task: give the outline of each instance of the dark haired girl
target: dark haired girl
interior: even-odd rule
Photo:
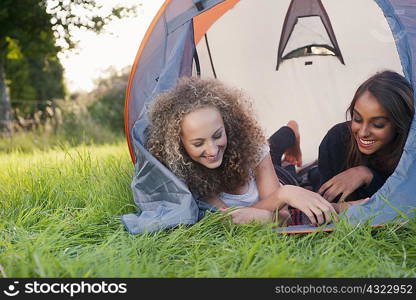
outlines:
[[[318,191],[328,201],[339,202],[370,197],[379,189],[393,172],[400,160],[414,114],[414,97],[412,87],[404,77],[395,72],[385,71],[374,75],[359,86],[347,111],[351,120],[334,126],[326,135],[320,145],[318,160],[321,186]]]

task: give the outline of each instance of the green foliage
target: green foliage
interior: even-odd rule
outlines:
[[[87,145],[108,143],[112,143],[123,138],[120,134],[115,133],[106,127],[100,125],[93,121],[89,115],[90,114],[84,114],[80,115],[73,113],[68,113],[64,115],[64,121],[63,125],[59,129],[58,135],[61,136],[62,140],[67,142],[71,145],[78,145],[83,144]]]
[[[121,18],[127,15],[133,15],[135,12],[135,7],[117,7],[106,12],[96,0],[76,0],[69,1],[47,0],[2,0],[0,10],[0,40],[4,40],[7,37],[18,40],[22,48],[30,48],[30,52],[48,53],[51,49],[51,44],[56,47],[55,44],[56,39],[60,42],[58,47],[72,48],[76,45],[72,35],[72,29],[77,28],[82,28],[99,32],[103,29],[104,25],[115,18]]]
[[[125,142],[125,137],[115,133],[110,130],[97,125],[89,119],[78,121],[77,117],[71,114],[66,120],[62,126],[57,132],[52,131],[41,128],[32,131],[22,132],[18,132],[8,138],[0,138],[0,153],[7,153],[9,154],[14,152],[25,153],[33,153],[39,151],[48,151],[57,147],[72,147],[80,145],[93,145],[113,143],[122,141]]]
[[[16,42],[8,44],[13,46],[14,50],[10,50],[9,54],[5,64],[5,70],[8,75],[8,85],[10,89],[11,104],[13,108],[17,108],[25,115],[31,116],[35,111],[42,110],[46,109],[45,100],[61,99],[65,97],[65,89],[63,81],[63,68],[57,57],[57,52],[53,55],[49,55],[45,56],[39,52],[32,55],[13,55],[13,53],[21,53],[18,43]],[[41,100],[44,102],[35,102]]]
[[[97,85],[96,89],[90,93],[78,94],[71,95],[70,99],[64,100],[56,100],[54,104],[56,108],[52,119],[47,119],[40,124],[36,125],[36,129],[24,132],[19,132],[8,138],[0,138],[0,152],[5,152],[9,153],[14,151],[27,152],[32,152],[38,150],[47,150],[59,145],[66,144],[72,146],[84,144],[85,145],[112,143],[119,140],[124,140],[124,100],[126,87],[128,79],[128,70],[126,69],[119,74],[115,72],[110,76],[100,80]],[[21,111],[20,114],[27,115],[28,111]]]
[[[124,103],[127,83],[128,81],[128,71],[127,69],[118,74],[114,71],[112,75],[105,79],[100,80],[96,89],[91,95],[95,100],[88,106],[88,110],[90,113],[93,120],[102,126],[107,128],[116,133],[124,133]]]
[[[135,212],[130,185],[133,169],[125,142],[113,145],[70,147],[63,145],[52,151],[29,154],[13,153],[0,156],[0,257],[0,277],[200,277],[204,278],[251,277],[409,277],[414,278],[416,274],[416,220],[411,218],[406,225],[388,225],[382,228],[372,228],[362,225],[356,227],[340,222],[333,233],[320,233],[288,235],[278,234],[269,226],[255,224],[234,225],[222,214],[209,214],[194,226],[183,226],[158,232],[133,236],[126,232],[118,217],[123,214]]]
[[[46,108],[42,104],[34,107],[29,104],[19,103],[18,100],[50,100],[64,97],[63,69],[57,57],[58,51],[75,47],[76,43],[73,37],[73,29],[80,28],[100,32],[108,21],[135,13],[135,7],[117,7],[106,12],[100,4],[93,0],[58,1],[54,0],[1,0],[0,11],[0,131],[10,132],[10,104],[6,82],[10,89],[12,102],[14,107],[29,114]]]
[[[8,48],[9,48],[5,63],[5,70],[8,75],[7,85],[10,87],[10,97],[13,99],[36,99],[36,92],[35,87],[33,87],[30,81],[30,71],[29,66],[27,61],[21,52],[20,48],[15,40],[8,38],[7,40],[9,41]],[[15,107],[19,107],[20,110],[25,111],[27,109],[18,102],[13,103]]]
[[[63,100],[55,102],[57,106],[55,120],[48,120],[35,128],[31,130],[17,132],[9,138],[0,138],[0,152],[10,153],[15,152],[32,153],[40,150],[45,151],[64,145],[71,146],[84,145],[103,144],[112,143],[125,140],[124,135],[100,124],[92,118],[84,104],[80,104],[75,101],[66,101]],[[57,127],[51,122],[60,122]]]
[[[5,30],[0,30],[0,44],[6,46],[2,52],[0,49],[0,55],[5,57],[3,65],[10,91],[10,95],[12,107],[17,108],[26,115],[33,115],[34,112],[45,109],[45,105],[41,103],[30,102],[30,100],[40,100],[44,101],[64,97],[63,68],[57,57],[60,48],[55,45],[56,39],[50,23],[51,16],[47,13],[43,4],[39,1],[30,0],[14,1],[4,0],[2,3],[4,14],[0,13],[0,23],[7,24]]]

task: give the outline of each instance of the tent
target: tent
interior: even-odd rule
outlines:
[[[296,119],[300,126],[302,152],[306,163],[316,159],[320,140],[334,124],[345,121],[345,111],[356,89],[360,83],[378,71],[389,69],[402,74],[416,87],[416,0],[410,0],[235,0],[165,0],[143,38],[130,75],[125,104],[125,128],[128,145],[135,169],[132,185],[134,200],[139,212],[122,216],[122,220],[128,231],[134,233],[157,230],[183,224],[195,224],[203,214],[204,206],[188,188],[143,147],[148,123],[147,109],[155,95],[174,86],[181,76],[215,77],[230,85],[243,89],[253,100],[258,119],[269,135],[289,120]],[[345,216],[354,223],[368,221],[374,226],[398,219],[402,220],[413,216],[416,205],[415,125],[414,121],[399,165],[384,185],[367,203],[351,207]],[[298,230],[286,227],[285,231]]]

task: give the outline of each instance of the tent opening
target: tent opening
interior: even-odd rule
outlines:
[[[330,56],[337,56],[342,64],[345,64],[339,47],[328,15],[321,1],[321,0],[306,1],[300,0],[292,0],[287,12],[281,34],[278,51],[278,56],[276,70],[278,70],[281,63],[285,60],[299,57],[315,55]]]

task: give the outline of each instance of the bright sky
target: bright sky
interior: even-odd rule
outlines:
[[[70,92],[79,91],[89,91],[94,88],[94,80],[106,75],[105,71],[112,67],[119,70],[124,67],[132,65],[142,39],[151,21],[164,1],[165,0],[107,0],[103,2],[111,6],[122,3],[129,7],[132,4],[141,4],[138,8],[136,17],[117,20],[108,25],[107,30],[99,35],[91,32],[87,32],[79,30],[76,34],[76,37],[79,41],[77,49],[68,53],[60,54],[60,59],[65,69],[66,84]]]

